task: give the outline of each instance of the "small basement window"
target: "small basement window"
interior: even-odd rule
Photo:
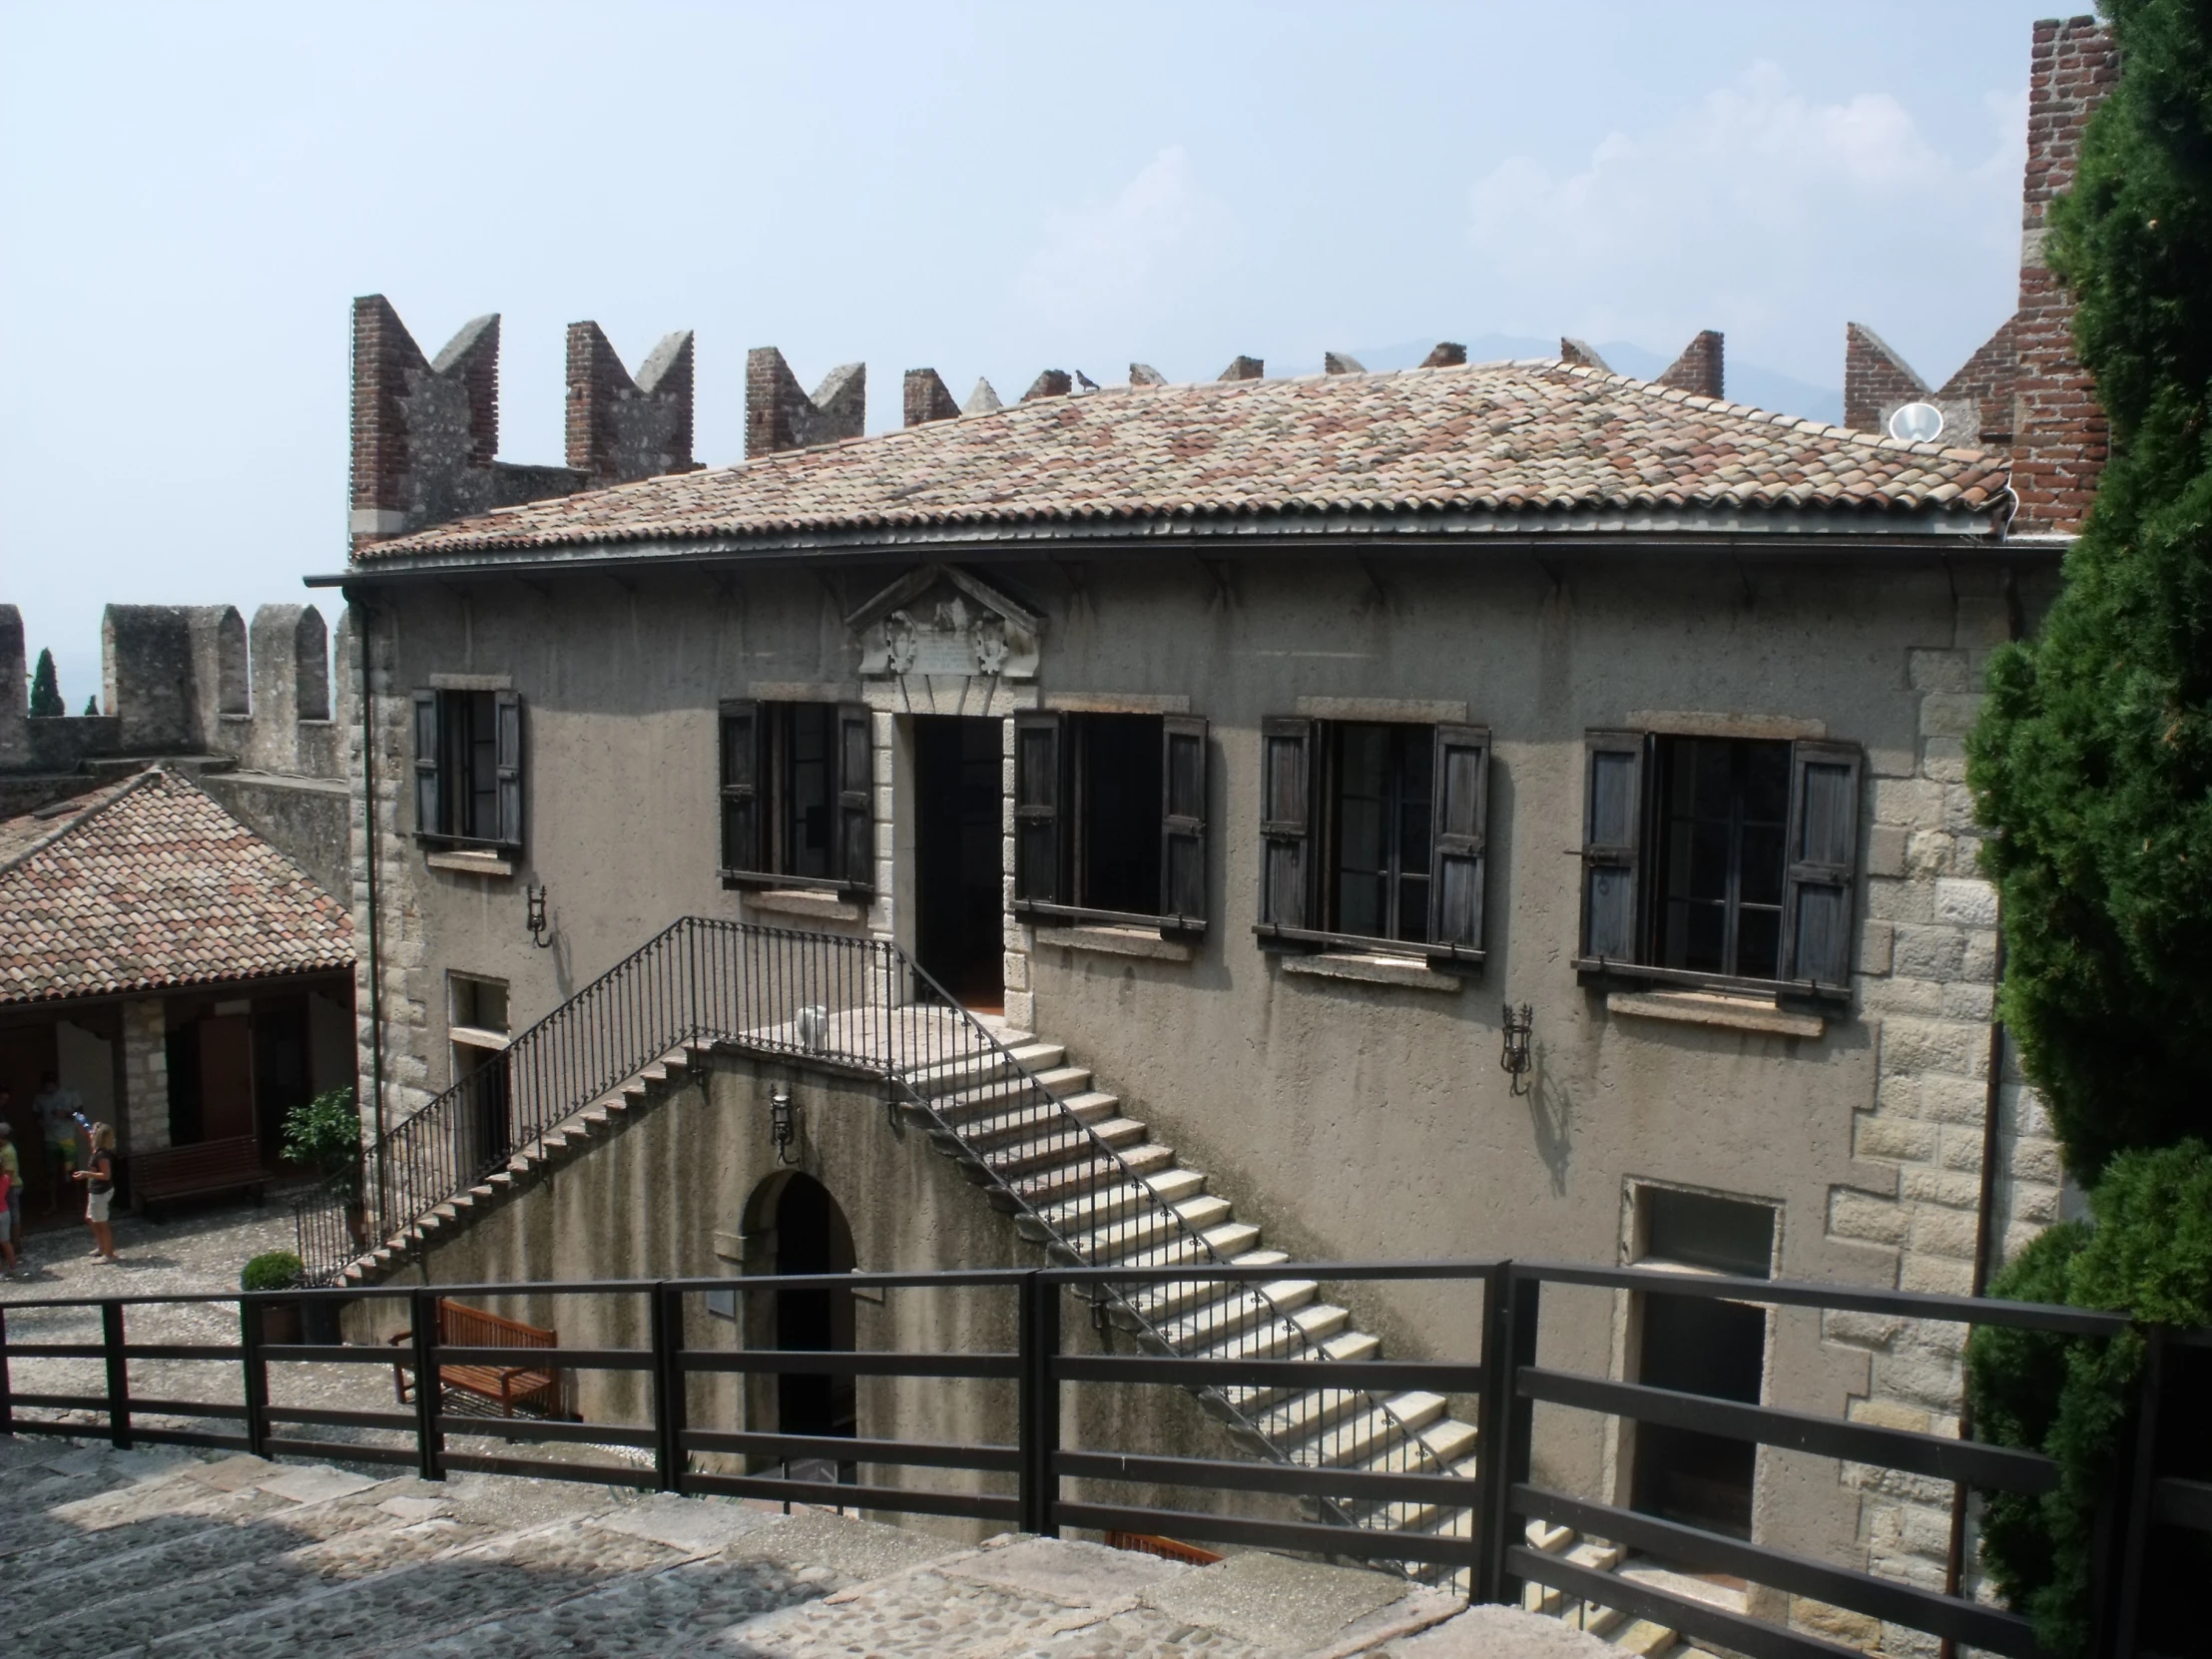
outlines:
[[[1205,830],[1207,724],[1194,716],[1047,713],[1016,716],[1016,912],[1029,918],[1143,925],[1180,933],[1204,930],[1207,909]]]
[[[868,709],[855,705],[730,701],[722,704],[720,721],[721,872],[730,884],[871,891],[874,882],[872,722]]]

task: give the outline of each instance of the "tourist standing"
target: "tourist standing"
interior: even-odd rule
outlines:
[[[49,1182],[46,1214],[58,1213],[64,1196],[81,1160],[77,1119],[82,1103],[75,1092],[62,1086],[55,1072],[49,1071],[42,1076],[40,1089],[31,1104],[42,1128],[48,1163]]]
[[[5,1271],[9,1277],[19,1277],[18,1237],[20,1230],[20,1200],[21,1184],[20,1161],[12,1141],[12,1127],[4,1115],[0,1115],[0,1271]],[[4,1113],[6,1102],[5,1091],[0,1091],[0,1113]]]
[[[114,1130],[104,1122],[91,1125],[91,1148],[86,1166],[73,1172],[74,1178],[86,1184],[87,1200],[86,1219],[94,1240],[94,1255],[111,1264],[119,1263],[109,1218],[114,1186]]]

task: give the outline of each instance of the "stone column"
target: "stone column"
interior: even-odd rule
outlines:
[[[136,1154],[166,1148],[170,1143],[170,1101],[166,1046],[166,1006],[163,998],[153,997],[125,1002],[122,1012],[123,1071],[124,1095],[118,1128],[122,1150]]]

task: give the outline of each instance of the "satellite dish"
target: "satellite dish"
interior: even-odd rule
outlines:
[[[1912,402],[1899,407],[1889,417],[1887,424],[1889,434],[1900,441],[1921,443],[1934,442],[1943,430],[1944,420],[1941,411],[1929,402]]]

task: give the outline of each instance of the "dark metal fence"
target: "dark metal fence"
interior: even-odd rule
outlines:
[[[457,1195],[499,1176],[520,1151],[677,1048],[720,1045],[880,1078],[896,1108],[1058,1262],[1121,1269],[1096,1289],[1096,1318],[1111,1319],[1156,1353],[1190,1355],[1230,1347],[1250,1357],[1326,1360],[1328,1350],[1270,1290],[1285,1274],[1186,1285],[1159,1279],[1151,1270],[1230,1262],[1232,1257],[1102,1134],[1084,1102],[1065,1098],[892,942],[687,916],[668,928],[521,1035],[498,1058],[395,1125],[368,1154],[365,1180],[333,1180],[297,1203],[298,1250],[311,1281],[331,1284],[347,1264],[378,1245],[405,1248],[413,1225]],[[1364,1461],[1385,1470],[1449,1476],[1450,1468],[1383,1395],[1352,1388],[1216,1390],[1207,1403],[1254,1453],[1296,1468],[1301,1448],[1323,1458],[1361,1447]],[[1386,1504],[1348,1504],[1325,1492],[1316,1499],[1335,1524],[1394,1528],[1411,1511]]]
[[[1589,1350],[1588,1294],[1716,1297],[1819,1319],[1837,1311],[1942,1324],[2008,1326],[2106,1342],[2130,1329],[2118,1316],[2053,1307],[1715,1277],[1503,1261],[1309,1266],[1174,1265],[1150,1270],[1145,1283],[1255,1282],[1291,1274],[1339,1285],[1419,1282],[1480,1294],[1478,1354],[1464,1360],[1199,1359],[1123,1348],[1112,1335],[1075,1353],[1062,1341],[1065,1305],[1127,1284],[1126,1270],[1089,1268],[680,1281],[382,1288],[356,1292],[24,1302],[0,1308],[0,1432],[68,1434],[409,1466],[429,1480],[461,1469],[975,1519],[1047,1534],[1070,1528],[1143,1533],[1298,1551],[1452,1574],[1474,1601],[1524,1602],[1551,1593],[1666,1625],[1695,1640],[1766,1659],[1852,1654],[1756,1597],[1733,1609],[1643,1576],[1579,1564],[1530,1543],[1533,1521],[1625,1547],[1638,1563],[1723,1575],[1960,1645],[2034,1659],[2033,1632],[2017,1614],[1902,1580],[1558,1489],[1532,1474],[1538,1408],[1675,1427],[1988,1492],[2049,1492],[2061,1470],[2045,1455],[1813,1413],[1661,1389],[1540,1361],[1541,1352]],[[1408,1387],[1477,1398],[1483,1449],[1475,1475],[1166,1455],[1149,1445],[1066,1444],[1071,1423],[1147,1423],[1158,1413],[1069,1410],[1071,1389],[1175,1387],[1196,1395],[1321,1384],[1359,1392]],[[2175,1419],[2202,1417],[2203,1374],[2181,1378],[2180,1364],[2212,1358],[2212,1332],[2146,1331],[2147,1363],[2100,1513],[2096,1651],[2120,1657],[2171,1651],[2145,1562],[2212,1541],[2212,1469],[2165,1430]],[[532,1365],[640,1376],[643,1412],[621,1422],[456,1416],[440,1368],[512,1364],[517,1350],[440,1346],[434,1298],[610,1298],[649,1339],[644,1346],[525,1350]],[[706,1296],[845,1293],[859,1287],[887,1296],[977,1293],[1015,1300],[1013,1351],[792,1352],[699,1340],[686,1314]],[[795,1374],[908,1379],[894,1409],[924,1413],[959,1389],[992,1388],[1012,1441],[810,1436],[738,1427],[738,1412],[714,1403],[713,1380]],[[413,1407],[375,1410],[280,1405],[271,1380],[287,1369],[391,1365],[390,1346],[271,1344],[269,1320],[282,1304],[326,1300],[409,1303]],[[237,1343],[135,1342],[129,1325],[150,1310],[214,1302],[238,1305]],[[133,1388],[135,1365],[201,1362],[239,1380],[221,1398],[142,1397]],[[1426,1529],[1390,1531],[1299,1518],[1291,1501],[1326,1496],[1343,1509],[1391,1504],[1431,1517]],[[98,1387],[18,1389],[15,1368],[53,1361],[98,1364]],[[636,1461],[561,1462],[508,1449],[515,1440],[626,1448]],[[859,1484],[791,1477],[790,1464],[805,1458],[860,1465]],[[96,1317],[99,1340],[35,1340],[39,1329]],[[1440,1524],[1471,1495],[1475,1525],[1460,1533]],[[377,1439],[316,1439],[317,1428]]]

